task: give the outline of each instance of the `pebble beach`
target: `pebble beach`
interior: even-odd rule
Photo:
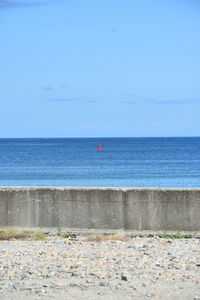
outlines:
[[[93,299],[177,299],[184,300],[189,299],[200,300],[200,239],[196,238],[186,239],[168,239],[156,237],[145,237],[123,238],[98,241],[90,237],[78,236],[74,238],[65,238],[57,236],[49,236],[47,240],[41,241],[26,241],[20,240],[0,241],[0,300],[5,299]]]

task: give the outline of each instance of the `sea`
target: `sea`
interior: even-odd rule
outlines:
[[[36,138],[0,139],[0,186],[60,186],[105,187],[193,187],[200,187],[200,137],[174,137],[166,138],[161,138]],[[98,143],[102,143],[103,151],[97,151]]]

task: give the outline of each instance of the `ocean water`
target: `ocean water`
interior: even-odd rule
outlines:
[[[62,186],[90,186],[152,187],[200,187],[200,137],[192,138],[95,138],[23,139],[0,139],[0,185],[3,186],[47,186],[51,185]],[[99,142],[102,142],[104,151],[98,153],[97,148]]]

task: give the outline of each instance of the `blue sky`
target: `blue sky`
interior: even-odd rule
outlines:
[[[53,137],[160,136],[200,136],[200,0],[194,0],[83,0],[36,0],[6,1],[0,0],[0,106],[1,110],[0,125],[0,137]]]

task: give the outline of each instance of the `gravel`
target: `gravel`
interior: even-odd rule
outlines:
[[[45,241],[0,241],[0,300],[5,299],[48,299],[112,299],[174,299],[179,300],[200,299],[200,239],[164,239],[156,237],[135,237],[124,241],[116,240],[98,242],[94,241],[89,241],[84,237],[80,236],[75,239],[63,238],[56,236],[51,236]]]

